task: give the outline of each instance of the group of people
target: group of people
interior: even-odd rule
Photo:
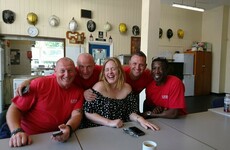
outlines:
[[[71,59],[64,57],[57,61],[55,71],[53,75],[36,78],[31,81],[29,80],[20,85],[17,91],[19,95],[12,99],[12,103],[7,112],[7,124],[11,134],[9,144],[12,147],[17,147],[29,144],[32,142],[28,135],[46,132],[61,130],[64,134],[57,136],[52,136],[52,139],[62,142],[66,141],[79,126],[84,127],[91,127],[101,125],[120,128],[127,121],[135,121],[139,122],[141,126],[147,129],[159,130],[158,126],[146,120],[146,118],[153,117],[176,118],[177,116],[186,114],[184,91],[184,86],[180,79],[173,76],[167,75],[167,60],[162,58],[157,58],[152,61],[151,70],[147,69],[146,55],[140,51],[132,55],[128,66],[122,67],[120,61],[115,57],[108,58],[102,66],[96,65],[92,56],[87,53],[83,53],[78,56],[76,69],[74,63]],[[138,94],[146,87],[146,99],[144,113],[139,113],[139,107]],[[30,88],[28,93],[22,95],[21,89],[28,84],[30,84]]]

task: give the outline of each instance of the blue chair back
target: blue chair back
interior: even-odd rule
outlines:
[[[211,106],[213,108],[224,107],[224,97],[220,97],[222,98],[217,98],[213,100],[212,99]]]

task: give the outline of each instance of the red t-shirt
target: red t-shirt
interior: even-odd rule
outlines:
[[[66,89],[61,88],[58,84],[55,75],[52,75],[34,79],[32,82],[31,81],[29,92],[22,97],[18,96],[12,99],[12,102],[22,111],[21,126],[24,131],[29,134],[36,134],[45,132],[49,132],[57,130],[59,125],[67,122],[69,119],[73,110],[78,109],[83,107],[83,90],[79,88],[73,84],[70,88]]]
[[[77,72],[77,75],[76,76],[74,82],[76,85],[84,89],[85,90],[93,87],[95,83],[97,83],[99,80],[99,76],[102,69],[102,66],[96,65],[95,66],[92,76],[88,79],[83,79]],[[76,67],[76,69],[78,73],[78,71]]]
[[[183,82],[178,78],[174,76],[168,75],[165,84],[158,86],[156,86],[156,82],[154,80],[147,86],[146,91],[147,105],[151,105],[160,106],[166,108],[179,108],[180,110],[180,115],[186,114],[186,108],[184,92],[185,92],[185,88]]]
[[[146,88],[149,83],[153,80],[151,74],[150,70],[148,69],[146,69],[140,77],[139,79],[135,80],[133,80],[131,79],[129,73],[130,75],[130,67],[128,66],[123,67],[124,70],[126,75],[126,82],[131,85],[133,91],[137,94],[138,94],[145,88]]]

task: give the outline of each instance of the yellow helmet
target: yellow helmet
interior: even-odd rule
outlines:
[[[119,30],[122,34],[123,33],[127,32],[127,27],[125,23],[120,23],[119,26]]]
[[[182,29],[178,29],[177,33],[178,37],[178,38],[183,39],[184,35],[184,31]]]
[[[37,21],[38,21],[38,17],[35,13],[31,12],[27,14],[27,20],[29,24],[36,25]]]

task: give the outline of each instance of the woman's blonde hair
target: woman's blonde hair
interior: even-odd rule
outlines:
[[[120,90],[123,86],[125,82],[125,74],[122,68],[122,66],[118,58],[114,57],[111,57],[107,59],[106,60],[103,65],[103,67],[101,71],[99,80],[102,81],[103,81],[104,85],[105,85],[106,89],[108,89],[110,85],[109,84],[106,78],[104,72],[105,74],[105,68],[106,64],[110,61],[113,61],[115,64],[118,70],[118,80],[115,86],[117,88]]]

